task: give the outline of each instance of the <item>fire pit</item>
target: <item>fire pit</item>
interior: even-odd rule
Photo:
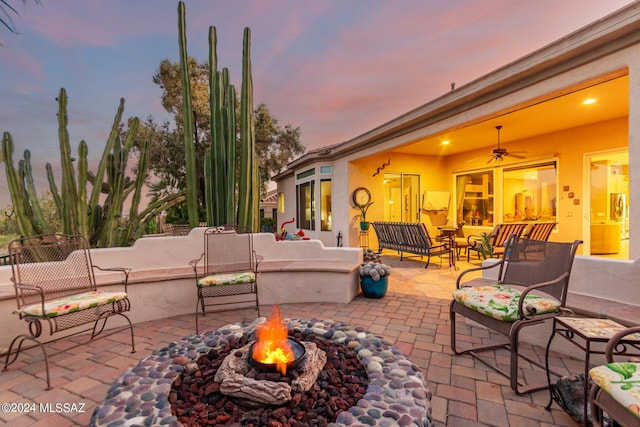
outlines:
[[[369,425],[374,426],[396,425],[403,426],[431,426],[431,394],[418,367],[413,364],[391,343],[363,329],[332,321],[285,319],[288,331],[316,336],[343,345],[356,353],[369,378],[369,384],[364,395],[352,406],[341,412],[330,426]],[[256,328],[266,320],[262,317],[250,324],[242,323],[228,325],[201,335],[192,335],[157,351],[152,355],[141,360],[137,366],[126,371],[110,389],[105,399],[95,410],[90,423],[93,426],[106,426],[112,423],[123,422],[127,424],[156,425],[182,425],[172,413],[169,398],[172,385],[195,360],[241,340],[248,342],[248,337],[255,336]]]
[[[288,336],[288,331],[282,320],[281,312],[278,305],[275,304],[271,317],[257,329],[257,340],[249,347],[249,360],[251,365],[255,366],[260,370],[268,372],[279,372],[285,376],[288,370],[295,369],[306,354],[306,349],[300,342]]]
[[[299,341],[292,338],[286,338],[287,347],[291,350],[291,356],[284,362],[276,363],[278,362],[265,362],[253,355],[256,349],[256,343],[251,344],[249,351],[249,361],[250,365],[255,367],[259,370],[265,372],[279,372],[286,376],[286,371],[295,370],[306,355],[306,349]],[[282,366],[285,368],[281,370]]]

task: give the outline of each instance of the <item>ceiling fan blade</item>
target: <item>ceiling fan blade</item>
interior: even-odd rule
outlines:
[[[517,154],[513,154],[517,152],[509,152],[505,154],[505,156],[507,155],[511,157],[520,159],[524,159],[527,157],[522,155]]]

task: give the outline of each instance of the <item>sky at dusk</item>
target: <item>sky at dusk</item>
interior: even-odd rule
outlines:
[[[240,89],[243,28],[251,27],[254,104],[265,102],[282,126],[289,123],[299,127],[307,150],[346,141],[448,92],[453,81],[459,87],[591,23],[632,2],[619,0],[322,0],[186,0],[187,53],[202,62],[208,58],[208,26],[217,26],[219,67],[228,67],[236,89]],[[0,115],[0,132],[10,132],[15,145],[14,162],[19,161],[25,149],[30,149],[39,192],[47,191],[44,163],[59,164],[59,155],[56,96],[62,86],[67,90],[70,141],[74,154],[81,139],[88,141],[90,158],[100,158],[120,99],[126,98],[124,116],[154,117],[160,122],[168,117],[161,105],[161,89],[151,81],[163,58],[178,62],[177,1],[159,0],[42,0],[40,6],[32,1],[9,0],[21,15],[13,18],[20,35],[0,29]],[[0,164],[0,208],[10,203],[4,166]]]

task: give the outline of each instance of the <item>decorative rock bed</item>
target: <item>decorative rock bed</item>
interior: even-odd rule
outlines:
[[[347,346],[356,352],[369,377],[370,382],[365,395],[354,406],[339,414],[333,426],[431,426],[430,392],[419,369],[389,342],[359,327],[354,327],[331,321],[292,319],[285,319],[288,329],[313,334]],[[90,425],[95,426],[164,425],[177,426],[181,425],[172,413],[168,397],[173,382],[182,372],[187,361],[194,361],[200,356],[225,345],[232,335],[237,339],[254,333],[256,326],[264,322],[266,318],[260,318],[250,324],[236,323],[199,335],[192,335],[159,350],[139,362],[137,366],[127,370],[109,390],[105,399],[94,411]]]

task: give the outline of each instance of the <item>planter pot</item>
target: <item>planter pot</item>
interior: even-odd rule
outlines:
[[[386,294],[388,286],[388,277],[381,277],[378,281],[374,281],[370,276],[360,276],[360,284],[362,291],[363,295],[368,298],[380,299]]]
[[[361,221],[360,223],[360,227],[361,231],[365,231],[369,230],[370,224],[371,223],[367,222]]]

